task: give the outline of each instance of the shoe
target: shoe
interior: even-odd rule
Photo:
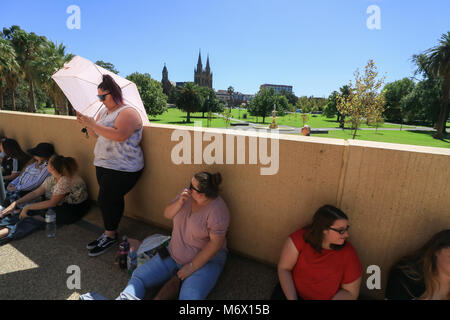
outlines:
[[[98,238],[96,238],[98,239],[91,242],[87,245],[87,249],[90,250],[94,249],[99,243],[102,238],[107,237],[105,236],[107,235],[103,234]]]
[[[105,235],[105,236],[100,239],[96,247],[95,247],[89,251],[89,256],[93,257],[98,256],[102,254],[112,247],[113,247],[114,244],[118,242],[118,238],[117,236],[114,238],[110,238]]]

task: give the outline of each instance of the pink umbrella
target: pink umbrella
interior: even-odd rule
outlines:
[[[106,74],[111,76],[121,88],[125,104],[135,108],[138,112],[142,120],[144,126],[150,124],[147,113],[143,104],[137,88],[134,83],[115,74],[101,67],[86,59],[76,55],[71,61],[65,64],[63,68],[56,72],[52,77],[61,89],[76,111],[87,116],[94,118],[103,105],[99,100],[97,96],[97,87],[102,81],[102,76]]]

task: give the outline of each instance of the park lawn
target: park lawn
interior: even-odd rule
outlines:
[[[339,128],[339,123],[336,122],[337,116],[329,118],[323,115],[314,115],[308,114],[309,120],[303,124],[302,115],[298,113],[295,114],[289,114],[276,118],[276,122],[278,125],[282,125],[300,128],[305,124],[307,124],[313,128]],[[240,110],[240,119],[250,122],[263,124],[262,117],[258,117],[252,116],[245,110]],[[383,124],[378,127],[381,128],[400,128],[400,125],[394,124]],[[232,113],[232,117],[239,120],[239,110],[233,108]],[[268,125],[273,121],[271,116],[267,116],[264,123]],[[374,128],[376,127],[365,124],[361,124],[361,128]],[[243,114],[247,112],[247,119],[243,119]],[[350,125],[346,124],[346,128]],[[405,125],[402,127],[410,127]]]
[[[150,123],[168,124],[175,125],[194,126],[195,121],[202,121],[202,127],[207,127],[207,113],[205,113],[205,118],[202,118],[202,113],[191,113],[191,122],[186,124],[187,113],[180,110],[176,108],[168,108],[167,111],[160,115],[154,116],[149,116]],[[215,128],[226,128],[227,126],[225,119],[213,115],[210,127]],[[235,121],[231,121],[231,123],[235,123]]]
[[[446,148],[450,148],[450,139],[439,140],[432,138],[433,132],[421,131],[386,131],[378,130],[380,131],[370,130],[359,130],[356,136],[356,140],[361,140],[383,142],[414,145]],[[333,130],[326,134],[312,134],[311,136],[317,137],[334,138],[349,140],[351,140],[353,136],[353,130]]]

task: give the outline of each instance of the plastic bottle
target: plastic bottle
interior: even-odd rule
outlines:
[[[46,213],[45,217],[46,225],[46,234],[48,238],[52,238],[56,236],[56,212],[51,208],[49,208]]]
[[[122,269],[127,269],[127,258],[129,251],[129,244],[126,236],[124,236],[122,241],[119,246],[119,267]]]
[[[133,247],[131,247],[127,257],[127,261],[128,277],[131,278],[133,271],[136,269],[137,265],[137,254]]]

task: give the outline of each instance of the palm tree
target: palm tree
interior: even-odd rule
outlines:
[[[430,73],[436,77],[440,77],[443,81],[442,86],[442,102],[436,127],[437,131],[434,137],[438,139],[443,139],[446,134],[446,122],[449,115],[448,107],[450,87],[450,32],[441,36],[440,44],[430,49],[425,52],[426,56],[425,69]]]
[[[13,26],[10,28],[3,28],[3,34],[6,39],[10,40],[16,52],[17,60],[24,75],[25,80],[28,82],[29,88],[28,97],[29,95],[29,112],[36,112],[34,89],[35,85],[35,81],[38,76],[35,65],[37,61],[42,53],[42,46],[47,41],[45,37],[41,37],[34,33],[27,33],[18,26]]]
[[[65,46],[62,44],[57,45],[50,41],[47,40],[43,48],[42,55],[36,63],[34,64],[36,68],[38,76],[37,81],[38,85],[42,88],[52,101],[55,108],[55,114],[59,114],[68,115],[68,103],[64,94],[56,83],[51,77],[54,73],[64,66],[64,64],[73,58],[73,54],[65,54]]]
[[[231,110],[233,98],[234,88],[231,86],[229,86],[227,90],[227,91],[229,95],[229,104],[230,112],[231,114]]]
[[[4,106],[3,95],[9,85],[8,79],[10,78],[12,74],[17,73],[19,68],[18,64],[16,60],[16,55],[13,47],[9,43],[8,41],[0,38],[0,109],[3,109]],[[13,98],[13,107],[14,105],[14,90],[12,90]]]

